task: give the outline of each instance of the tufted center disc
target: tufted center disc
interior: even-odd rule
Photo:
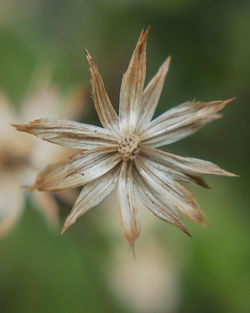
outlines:
[[[118,143],[118,151],[121,155],[124,161],[134,160],[140,149],[140,140],[137,136],[133,135],[128,135],[130,136],[125,136],[121,138],[121,139]]]

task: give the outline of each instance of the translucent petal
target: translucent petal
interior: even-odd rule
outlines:
[[[172,143],[192,134],[209,122],[221,116],[216,113],[220,110],[227,104],[233,100],[234,98],[227,100],[223,101],[201,102],[187,102],[169,110],[158,117],[148,124],[141,133],[142,142],[148,145],[151,145],[155,147],[161,146]]]
[[[137,215],[135,203],[135,198],[133,185],[132,172],[132,168],[133,164],[130,162],[123,162],[119,178],[118,185],[118,195],[120,206],[120,212],[121,222],[125,237],[130,246],[133,251],[134,249],[134,244],[135,240],[139,237],[140,233],[140,224]]]
[[[170,57],[168,57],[166,61],[161,66],[158,71],[148,84],[146,88],[144,89],[142,98],[142,102],[139,115],[140,117],[137,124],[136,129],[138,131],[146,126],[148,122],[150,122],[153,116],[160,97],[165,79],[167,73],[169,68],[170,61]]]
[[[117,183],[120,167],[116,167],[104,175],[100,177],[83,187],[83,188],[78,198],[75,203],[73,208],[71,212],[68,216],[63,227],[62,232],[63,233],[73,224],[75,223],[77,219],[83,215],[88,211],[99,204],[103,200],[112,192],[115,187]]]
[[[142,31],[127,70],[123,77],[121,86],[120,97],[119,111],[120,123],[120,129],[123,134],[127,133],[133,133],[137,124],[140,111],[141,102],[144,84],[145,80],[146,68],[146,40],[148,35],[149,27],[145,33]]]
[[[143,151],[148,157],[153,159],[154,161],[159,163],[165,166],[173,169],[181,173],[197,177],[204,175],[215,175],[234,176],[238,176],[234,174],[226,171],[222,169],[216,165],[211,162],[194,158],[187,157],[183,157],[172,154],[147,146],[143,146]]]
[[[90,69],[91,80],[92,92],[95,108],[99,117],[100,121],[104,127],[112,131],[116,134],[119,133],[119,124],[118,117],[111,103],[105,88],[103,81],[99,72],[92,58],[86,49],[86,54]]]
[[[113,168],[116,164],[120,162],[121,158],[119,154],[114,153],[114,148],[96,148],[76,155],[65,160],[64,161],[48,165],[38,176],[34,184],[31,188],[31,190],[35,189],[42,190],[59,191],[67,188],[71,188],[83,185],[91,181],[96,179],[104,174]]]
[[[204,180],[201,175],[197,174],[184,173],[168,166],[163,165],[160,163],[156,162],[153,158],[146,154],[145,155],[142,151],[141,156],[141,158],[146,166],[150,167],[152,171],[156,170],[161,171],[165,175],[175,180],[188,183],[195,183],[202,186],[202,187],[209,188],[208,184]]]
[[[50,118],[45,118],[43,119],[39,119],[23,125],[14,124],[17,130],[30,133],[42,139],[53,143],[72,148],[77,149],[86,149],[93,148],[99,146],[106,146],[110,145],[115,144],[115,137],[108,130],[95,126],[72,121],[65,120],[61,120]]]
[[[140,172],[150,183],[151,181],[151,186],[155,187],[158,192],[162,191],[161,196],[162,200],[169,202],[184,215],[189,219],[195,222],[198,222],[202,224],[207,224],[204,220],[204,213],[200,210],[199,206],[191,192],[187,190],[172,178],[169,176],[165,175],[165,173],[149,166],[146,166],[142,160],[138,159],[137,163],[137,167],[140,167]]]
[[[162,196],[162,192],[161,188],[157,190],[148,177],[143,174],[141,170],[139,165],[137,164],[138,169],[138,173],[134,172],[134,177],[135,187],[138,195],[141,200],[148,209],[155,215],[164,221],[169,223],[179,228],[187,234],[191,236],[186,227],[183,223],[176,209],[170,201],[166,201]]]

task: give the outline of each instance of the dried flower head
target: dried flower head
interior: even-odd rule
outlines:
[[[208,187],[202,176],[208,174],[231,176],[236,176],[222,169],[210,162],[197,159],[177,156],[155,148],[164,146],[184,138],[192,134],[209,122],[221,116],[217,112],[234,99],[222,101],[203,102],[189,101],[171,109],[151,121],[155,111],[169,66],[170,58],[167,58],[156,74],[144,89],[146,66],[146,41],[149,29],[141,33],[127,70],[122,79],[118,117],[109,99],[100,74],[90,54],[86,51],[87,59],[89,63],[94,104],[103,128],[86,124],[71,121],[47,118],[39,119],[24,125],[13,125],[20,131],[27,132],[49,142],[81,150],[78,154],[61,162],[49,165],[39,174],[31,189],[51,191],[56,191],[84,185],[82,190],[71,212],[65,222],[62,232],[63,234],[78,218],[97,205],[117,187],[120,210],[121,222],[125,237],[131,248],[140,234],[140,225],[136,209],[136,198],[140,199],[149,210],[161,219],[176,226],[189,235],[190,234],[180,217],[180,213],[195,222],[205,224],[204,215],[192,194],[178,182],[194,182],[204,187]]]

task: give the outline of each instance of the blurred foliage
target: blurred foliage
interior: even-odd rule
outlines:
[[[193,98],[201,100],[225,99],[236,96],[236,100],[224,111],[224,119],[215,122],[188,139],[169,147],[169,151],[184,155],[194,156],[210,160],[240,175],[240,179],[216,178],[210,179],[213,190],[209,191],[193,188],[202,207],[208,216],[208,220],[213,226],[209,229],[189,223],[194,238],[189,239],[170,226],[160,222],[156,223],[152,234],[161,244],[163,251],[170,251],[177,262],[181,262],[178,302],[173,312],[166,308],[162,313],[203,312],[250,313],[249,260],[249,209],[248,188],[249,160],[250,42],[250,2],[246,0],[189,0],[143,0],[59,1],[37,0],[1,0],[0,8],[0,88],[12,101],[17,109],[29,87],[34,75],[42,69],[47,69],[54,82],[66,93],[77,84],[88,85],[89,74],[83,51],[86,47],[93,56],[103,76],[107,89],[117,109],[120,82],[141,29],[151,25],[152,29],[148,40],[147,81],[168,55],[172,55],[172,62],[157,114],[172,106]],[[97,208],[79,221],[68,235],[60,237],[59,230],[50,230],[36,211],[34,205],[28,202],[24,216],[15,230],[0,242],[0,303],[1,313],[23,312],[27,313],[52,312],[133,312],[133,305],[121,303],[112,292],[107,281],[108,271],[112,266],[112,250],[121,245],[127,249],[118,233],[114,239],[110,234],[107,221],[102,225],[105,214]],[[89,123],[98,123],[90,98],[88,113],[83,119]],[[138,253],[136,261],[144,262]]]

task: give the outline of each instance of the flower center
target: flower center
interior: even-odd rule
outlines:
[[[125,136],[121,138],[121,139],[118,143],[118,151],[121,155],[124,161],[134,160],[140,149],[140,140],[137,136],[133,135],[128,135],[130,136]]]

